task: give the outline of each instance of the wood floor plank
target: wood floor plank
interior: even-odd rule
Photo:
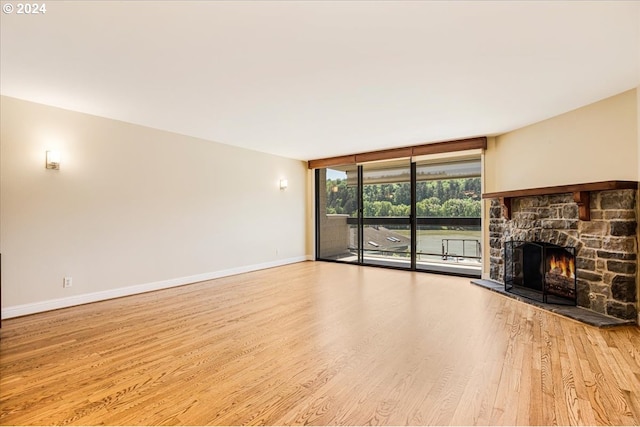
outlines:
[[[567,377],[567,383],[573,388],[575,388],[575,398],[572,393],[568,396],[575,401],[569,401],[572,405],[572,423],[575,425],[596,425],[596,418],[589,400],[589,395],[585,381],[580,380],[584,375],[577,347],[582,345],[576,338],[576,334],[579,332],[574,324],[562,322],[562,333],[566,340],[570,341],[567,346],[567,359],[561,361],[563,369],[563,378]]]
[[[531,384],[530,400],[528,414],[522,415],[522,417],[528,416],[529,420],[528,425],[544,425],[542,394],[542,321],[545,314],[538,310],[534,310],[532,317],[532,327],[531,350],[530,356],[531,362],[530,380]]]
[[[3,321],[0,337],[0,425],[495,425],[640,425],[640,328],[596,329],[469,284],[469,279],[329,263],[306,262],[154,292]]]

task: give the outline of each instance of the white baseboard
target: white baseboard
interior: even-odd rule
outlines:
[[[303,256],[223,270],[207,273],[142,284],[62,298],[6,307],[1,310],[1,318],[6,319],[89,303],[127,296],[204,281],[270,268],[301,262],[309,260],[310,256]]]

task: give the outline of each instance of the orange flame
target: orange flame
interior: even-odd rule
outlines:
[[[550,272],[556,269],[560,270],[562,275],[569,278],[575,278],[575,269],[574,260],[572,257],[558,256],[552,255],[550,261]]]

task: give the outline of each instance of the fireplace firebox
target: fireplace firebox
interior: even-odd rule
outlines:
[[[528,298],[546,303],[568,305],[576,305],[577,300],[576,291],[577,282],[576,275],[576,256],[574,247],[564,247],[544,242],[507,241],[505,245],[505,267],[504,276],[505,290]]]

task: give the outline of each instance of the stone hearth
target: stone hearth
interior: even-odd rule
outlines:
[[[637,260],[637,234],[636,189],[620,189],[607,191],[590,191],[589,204],[590,220],[580,220],[583,215],[573,193],[569,192],[560,194],[538,195],[510,198],[508,211],[498,198],[491,198],[490,221],[490,278],[504,284],[504,251],[506,241],[514,240],[546,242],[561,246],[572,246],[576,248],[577,289],[577,305],[598,313],[626,320],[635,320],[637,315],[636,288]]]

